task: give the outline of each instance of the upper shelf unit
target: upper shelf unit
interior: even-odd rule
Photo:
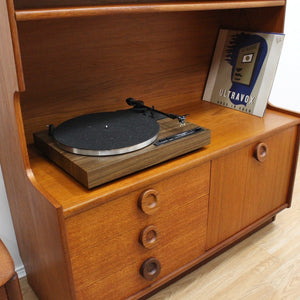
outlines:
[[[167,12],[186,11],[196,11],[234,9],[252,8],[267,7],[284,6],[286,1],[284,0],[256,0],[238,1],[232,0],[230,1],[224,0],[218,1],[206,1],[184,2],[150,3],[114,4],[110,4],[91,6],[79,6],[67,7],[45,8],[19,9],[15,11],[17,21],[25,21],[62,18],[81,17],[103,15],[107,15],[127,13]]]

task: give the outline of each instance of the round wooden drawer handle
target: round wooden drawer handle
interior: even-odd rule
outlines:
[[[158,277],[158,274],[159,276],[161,269],[161,265],[157,258],[151,257],[153,258],[148,258],[142,265],[140,271],[141,274],[146,280],[151,281]]]
[[[154,225],[149,225],[142,230],[140,234],[140,239],[139,237],[140,242],[145,248],[150,249],[154,248],[158,243],[159,241],[159,233],[157,229]]]
[[[264,143],[259,143],[256,147],[254,151],[254,155],[255,159],[259,161],[259,162],[263,162],[267,159],[268,153],[268,146]]]
[[[148,215],[152,215],[157,212],[160,206],[159,195],[158,191],[157,191],[153,189],[149,189],[145,191],[144,191],[139,197],[138,203],[140,208],[144,213]]]

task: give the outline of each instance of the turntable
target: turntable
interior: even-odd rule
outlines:
[[[89,189],[135,172],[198,149],[210,143],[210,131],[193,123],[186,122],[186,115],[169,114],[144,105],[142,101],[129,98],[125,101],[133,108],[111,112],[95,113],[79,116],[64,122],[56,127],[50,125],[48,130],[33,134],[35,145],[51,160]]]

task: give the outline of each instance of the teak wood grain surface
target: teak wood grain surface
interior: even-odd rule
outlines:
[[[27,2],[23,4],[21,2],[21,9],[16,11],[16,18],[18,21],[39,20],[48,19],[81,17],[130,13],[149,13],[154,12],[199,11],[220,10],[236,8],[246,8],[283,6],[286,2],[283,0],[270,0],[260,1],[256,0],[242,1],[203,1],[193,2],[187,1],[166,3],[169,1],[165,0],[159,2],[147,1],[143,0],[138,2],[136,1],[119,1],[118,3],[114,1],[102,1],[98,3],[94,1],[91,3],[88,1],[77,0],[70,3],[73,7],[67,7],[68,3],[60,1],[55,5],[53,2],[49,3],[45,2],[37,7]],[[31,7],[30,9],[26,9],[26,7]],[[57,6],[53,9],[53,5]],[[92,6],[87,5],[92,4]]]
[[[202,300],[211,300],[215,299],[222,300],[237,300],[242,298],[251,300],[262,299],[282,299],[286,297],[290,299],[296,299],[300,296],[299,284],[300,260],[299,262],[300,248],[300,177],[299,166],[300,160],[298,160],[297,174],[296,176],[291,209],[286,210],[278,215],[275,221],[204,265],[155,294],[148,300],[189,300],[193,299]],[[38,299],[28,284],[25,277],[20,280],[22,289],[24,300],[36,300]]]
[[[276,220],[261,230],[209,262],[153,296],[148,300],[188,300],[192,299],[203,300],[233,300],[246,299],[250,300],[261,299],[298,299],[300,296],[300,283],[299,279],[300,265],[299,257],[300,253],[300,184],[299,159],[293,197],[292,208],[285,211],[277,215]],[[25,300],[36,300],[34,298]]]
[[[286,1],[276,0],[173,2],[146,3],[105,1],[104,7],[98,2],[88,2],[63,0],[36,1],[8,0],[0,2],[0,39],[0,78],[2,83],[0,87],[0,153],[1,165],[21,255],[25,265],[29,283],[41,299],[83,299],[87,297],[100,298],[104,295],[114,298],[130,297],[136,299],[146,295],[273,220],[275,215],[290,204],[299,145],[299,115],[269,107],[263,119],[201,101],[217,34],[220,27],[238,28],[244,30],[282,32]],[[103,185],[89,191],[40,154],[32,145],[34,132],[44,130],[47,124],[56,124],[81,114],[127,108],[124,99],[132,96],[169,113],[190,114],[189,121],[211,129],[211,144],[202,149]],[[232,171],[232,161],[235,174],[241,176],[241,186],[233,188],[233,199],[225,183],[235,175],[226,176]],[[256,162],[255,148],[262,143],[268,144],[269,153],[265,162]],[[140,241],[152,244],[153,236],[158,236],[155,247],[144,247]],[[246,185],[248,181],[257,187],[252,189]],[[108,289],[116,283],[118,291]],[[233,213],[234,222],[227,221]],[[151,226],[149,235],[143,231]],[[278,169],[283,177],[273,172]],[[123,268],[128,279],[124,279]]]
[[[231,152],[257,140],[257,143],[268,136],[273,135],[280,130],[296,125],[298,121],[297,117],[285,115],[279,112],[268,109],[263,119],[251,116],[250,115],[205,102],[194,103],[191,111],[183,107],[174,112],[183,114],[190,113],[189,120],[211,130],[211,141],[210,145],[200,150],[146,170],[101,186],[99,188],[88,191],[74,180],[68,175],[53,164],[46,160],[33,148],[31,154],[31,166],[36,179],[39,183],[47,189],[48,193],[62,205],[66,217],[78,211],[91,207],[107,200],[116,198],[124,193],[129,192],[146,184],[150,178],[157,180],[170,176],[180,169],[185,170],[206,160],[218,157],[229,151]]]
[[[55,295],[58,297],[66,298],[70,297],[71,292],[68,273],[68,268],[61,243],[60,214],[58,207],[53,205],[35,188],[34,181],[29,181],[26,168],[29,167],[26,153],[27,149],[24,137],[18,135],[20,132],[18,127],[20,115],[16,115],[19,107],[15,106],[14,95],[19,89],[16,66],[14,59],[14,49],[12,48],[11,31],[9,25],[9,18],[8,13],[13,13],[7,10],[6,1],[1,1],[0,6],[1,17],[0,20],[1,25],[0,66],[0,74],[2,84],[0,90],[0,111],[1,115],[0,120],[1,125],[0,136],[1,141],[0,146],[0,157],[2,170],[8,199],[10,199],[10,207],[11,211],[15,211],[17,214],[12,213],[13,220],[21,256],[24,262],[31,262],[25,265],[29,281],[41,297],[49,295]],[[39,282],[45,282],[42,289]],[[42,255],[36,255],[33,253],[45,253]],[[46,266],[52,265],[51,270]],[[49,251],[49,249],[55,249],[55,251]],[[38,273],[38,281],[35,275]]]
[[[143,100],[146,105],[154,106],[158,109],[172,112],[174,107],[184,106],[190,111],[194,102],[200,102],[219,28],[228,26],[244,29],[266,31],[282,31],[282,24],[276,19],[281,19],[283,12],[283,6],[269,8],[234,10],[207,11],[111,15],[104,16],[22,22],[18,22],[18,30],[26,88],[25,92],[19,95],[27,145],[33,142],[33,133],[45,130],[48,123],[56,126],[66,120],[82,114],[128,108],[125,99],[131,97]],[[74,40],[74,31],[78,37]],[[43,105],[36,105],[42,100]]]
[[[79,298],[95,298],[100,294],[105,299],[111,299],[126,298],[149,285],[149,281],[145,280],[138,271],[147,257],[154,257],[161,262],[161,271],[156,280],[160,279],[201,255],[204,251],[205,245],[209,185],[208,178],[210,167],[209,163],[202,166],[182,173],[177,176],[172,176],[157,183],[152,184],[148,187],[157,191],[161,202],[159,209],[153,214],[144,213],[137,205],[138,198],[143,191],[147,190],[147,186],[130,194],[68,219],[66,223],[67,234],[70,241],[69,249],[74,268],[74,279]],[[139,241],[139,235],[143,228],[153,224],[160,234],[160,239],[154,249],[146,249]],[[114,288],[108,289],[110,282],[114,282]]]
[[[262,163],[253,158],[253,154],[256,143],[237,151],[231,153],[213,161],[211,178],[212,182],[210,199],[211,211],[208,221],[207,247],[210,248],[244,228],[274,209],[285,205],[285,200],[288,196],[289,180],[289,176],[293,163],[293,157],[284,155],[285,153],[294,148],[296,136],[296,128],[290,128],[275,136],[264,139],[262,139],[269,147],[266,161]]]
[[[52,161],[54,162],[79,182],[89,189],[136,172],[160,163],[204,147],[210,143],[210,130],[202,128],[202,130],[191,135],[165,144],[158,145],[152,144],[142,149],[121,155],[103,156],[102,157],[78,155],[64,151],[57,146],[54,139],[45,131],[34,134],[35,146]],[[200,127],[198,125],[187,122],[186,121],[184,127],[179,121],[166,118],[158,121],[160,128],[156,141]]]

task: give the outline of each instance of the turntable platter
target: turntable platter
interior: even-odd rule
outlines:
[[[153,143],[156,139],[158,135],[160,127],[157,121],[153,118],[146,114],[140,113],[133,110],[120,110],[113,112],[105,112],[83,115],[66,121],[61,124],[52,130],[51,134],[59,147],[64,150],[72,153],[91,156],[106,156],[127,153],[141,149]]]

